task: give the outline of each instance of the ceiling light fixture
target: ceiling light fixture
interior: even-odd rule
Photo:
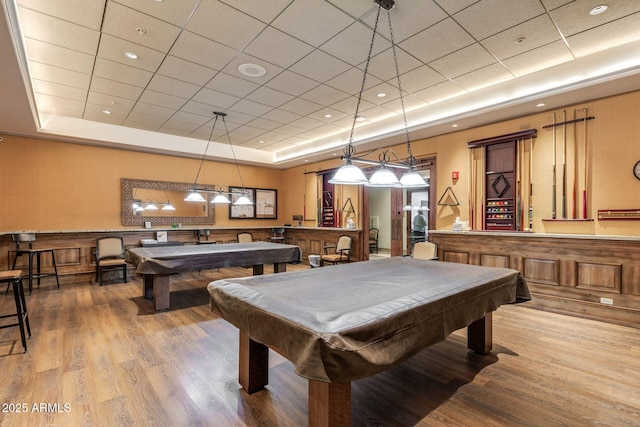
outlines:
[[[222,112],[214,112],[215,117],[211,132],[196,175],[193,187],[184,200],[191,202],[207,202],[202,194],[211,193],[215,195],[210,202],[216,204],[229,204],[233,202],[229,198],[235,198],[233,205],[249,205],[253,204],[244,185],[238,162],[231,142],[229,133],[225,119],[226,113]],[[207,152],[212,139],[217,122],[220,117],[225,128],[225,133],[227,137],[234,161],[240,180],[242,189],[238,192],[233,192],[229,191],[228,187],[223,185],[214,185],[209,189],[198,187],[197,181],[206,157]]]
[[[602,4],[592,8],[589,12],[589,14],[593,16],[603,13],[608,10],[608,6],[604,4]]]
[[[249,77],[256,78],[264,76],[266,72],[265,68],[257,64],[245,63],[246,64],[241,64],[238,68],[241,74]]]
[[[126,53],[124,55],[128,58],[133,60],[137,60],[139,57],[138,55],[132,52],[124,52]]]
[[[135,191],[134,194],[134,199],[132,203],[132,209],[135,213],[139,214],[144,211],[159,210],[158,205],[162,206],[161,210],[166,211],[176,211],[175,207],[171,203],[166,191],[163,192],[167,198],[167,202],[155,200],[142,200],[138,198],[135,198]]]
[[[378,6],[372,37],[364,70],[363,78],[358,98],[352,127],[348,142],[344,149],[344,155],[340,157],[347,163],[339,168],[329,182],[333,184],[354,185],[365,185],[379,187],[426,187],[427,183],[417,171],[415,158],[412,153],[403,95],[402,90],[395,43],[391,21],[390,11],[395,5],[395,0],[373,0]],[[382,150],[378,162],[364,158],[377,150],[372,151],[362,156],[355,157],[356,149],[353,143],[353,138],[356,122],[366,120],[358,114],[361,102],[378,26],[381,9],[386,9],[391,45],[395,66],[397,85],[399,92],[407,144],[408,158],[403,162],[390,150]],[[368,180],[361,169],[352,163],[355,162],[366,163],[380,166]],[[408,170],[399,180],[389,167]],[[391,163],[391,154],[399,161]]]

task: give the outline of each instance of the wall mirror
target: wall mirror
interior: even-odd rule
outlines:
[[[201,224],[215,225],[215,210],[208,205],[209,194],[205,193],[202,194],[206,202],[185,202],[184,198],[194,184],[161,181],[145,180],[122,178],[122,205],[121,203],[123,225],[135,225],[142,226],[146,221],[150,221],[153,225],[170,225],[177,223],[188,225]],[[137,200],[145,205],[154,201],[158,209],[135,212],[133,205]],[[162,210],[168,201],[176,210]],[[206,190],[213,189],[199,184],[199,188]]]

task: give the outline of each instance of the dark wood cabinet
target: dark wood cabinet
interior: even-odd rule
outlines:
[[[486,146],[486,160],[485,199],[484,222],[486,230],[517,230],[517,216],[518,202],[514,196],[518,194],[516,176],[516,141],[511,141]]]

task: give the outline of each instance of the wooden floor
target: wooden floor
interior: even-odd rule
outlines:
[[[250,275],[251,269],[233,268],[172,277],[172,310],[155,314],[150,301],[141,298],[141,279],[101,286],[87,283],[63,285],[59,291],[48,279],[27,298],[33,334],[27,355],[22,353],[18,328],[0,329],[0,426],[298,426],[307,425],[307,381],[295,374],[292,364],[271,351],[270,384],[266,390],[247,396],[237,383],[238,330],[210,312],[205,287],[210,281],[229,276]],[[494,315],[494,350],[486,357],[468,352],[464,330],[454,333],[446,341],[426,349],[404,363],[384,373],[352,383],[352,426],[640,426],[640,330],[534,310],[521,306],[502,306]],[[12,293],[0,296],[0,315],[14,308]]]

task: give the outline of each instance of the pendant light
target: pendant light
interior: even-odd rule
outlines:
[[[333,184],[354,185],[364,185],[376,187],[400,187],[407,188],[424,187],[428,185],[422,176],[417,171],[416,160],[412,153],[401,82],[390,12],[395,4],[395,0],[374,0],[378,7],[371,41],[363,75],[363,79],[357,101],[353,124],[347,145],[344,149],[344,155],[340,158],[346,161],[345,165],[339,168],[329,182]],[[398,163],[391,162],[389,156],[390,150],[383,150],[378,162],[355,156],[356,149],[353,143],[353,136],[356,123],[359,117],[360,106],[377,31],[381,9],[386,9],[390,36],[391,47],[393,55],[398,89],[407,144],[408,157],[406,161]],[[380,166],[368,180],[361,169],[352,163],[359,162],[371,164],[376,164]],[[398,180],[395,174],[389,167],[409,170]]]

